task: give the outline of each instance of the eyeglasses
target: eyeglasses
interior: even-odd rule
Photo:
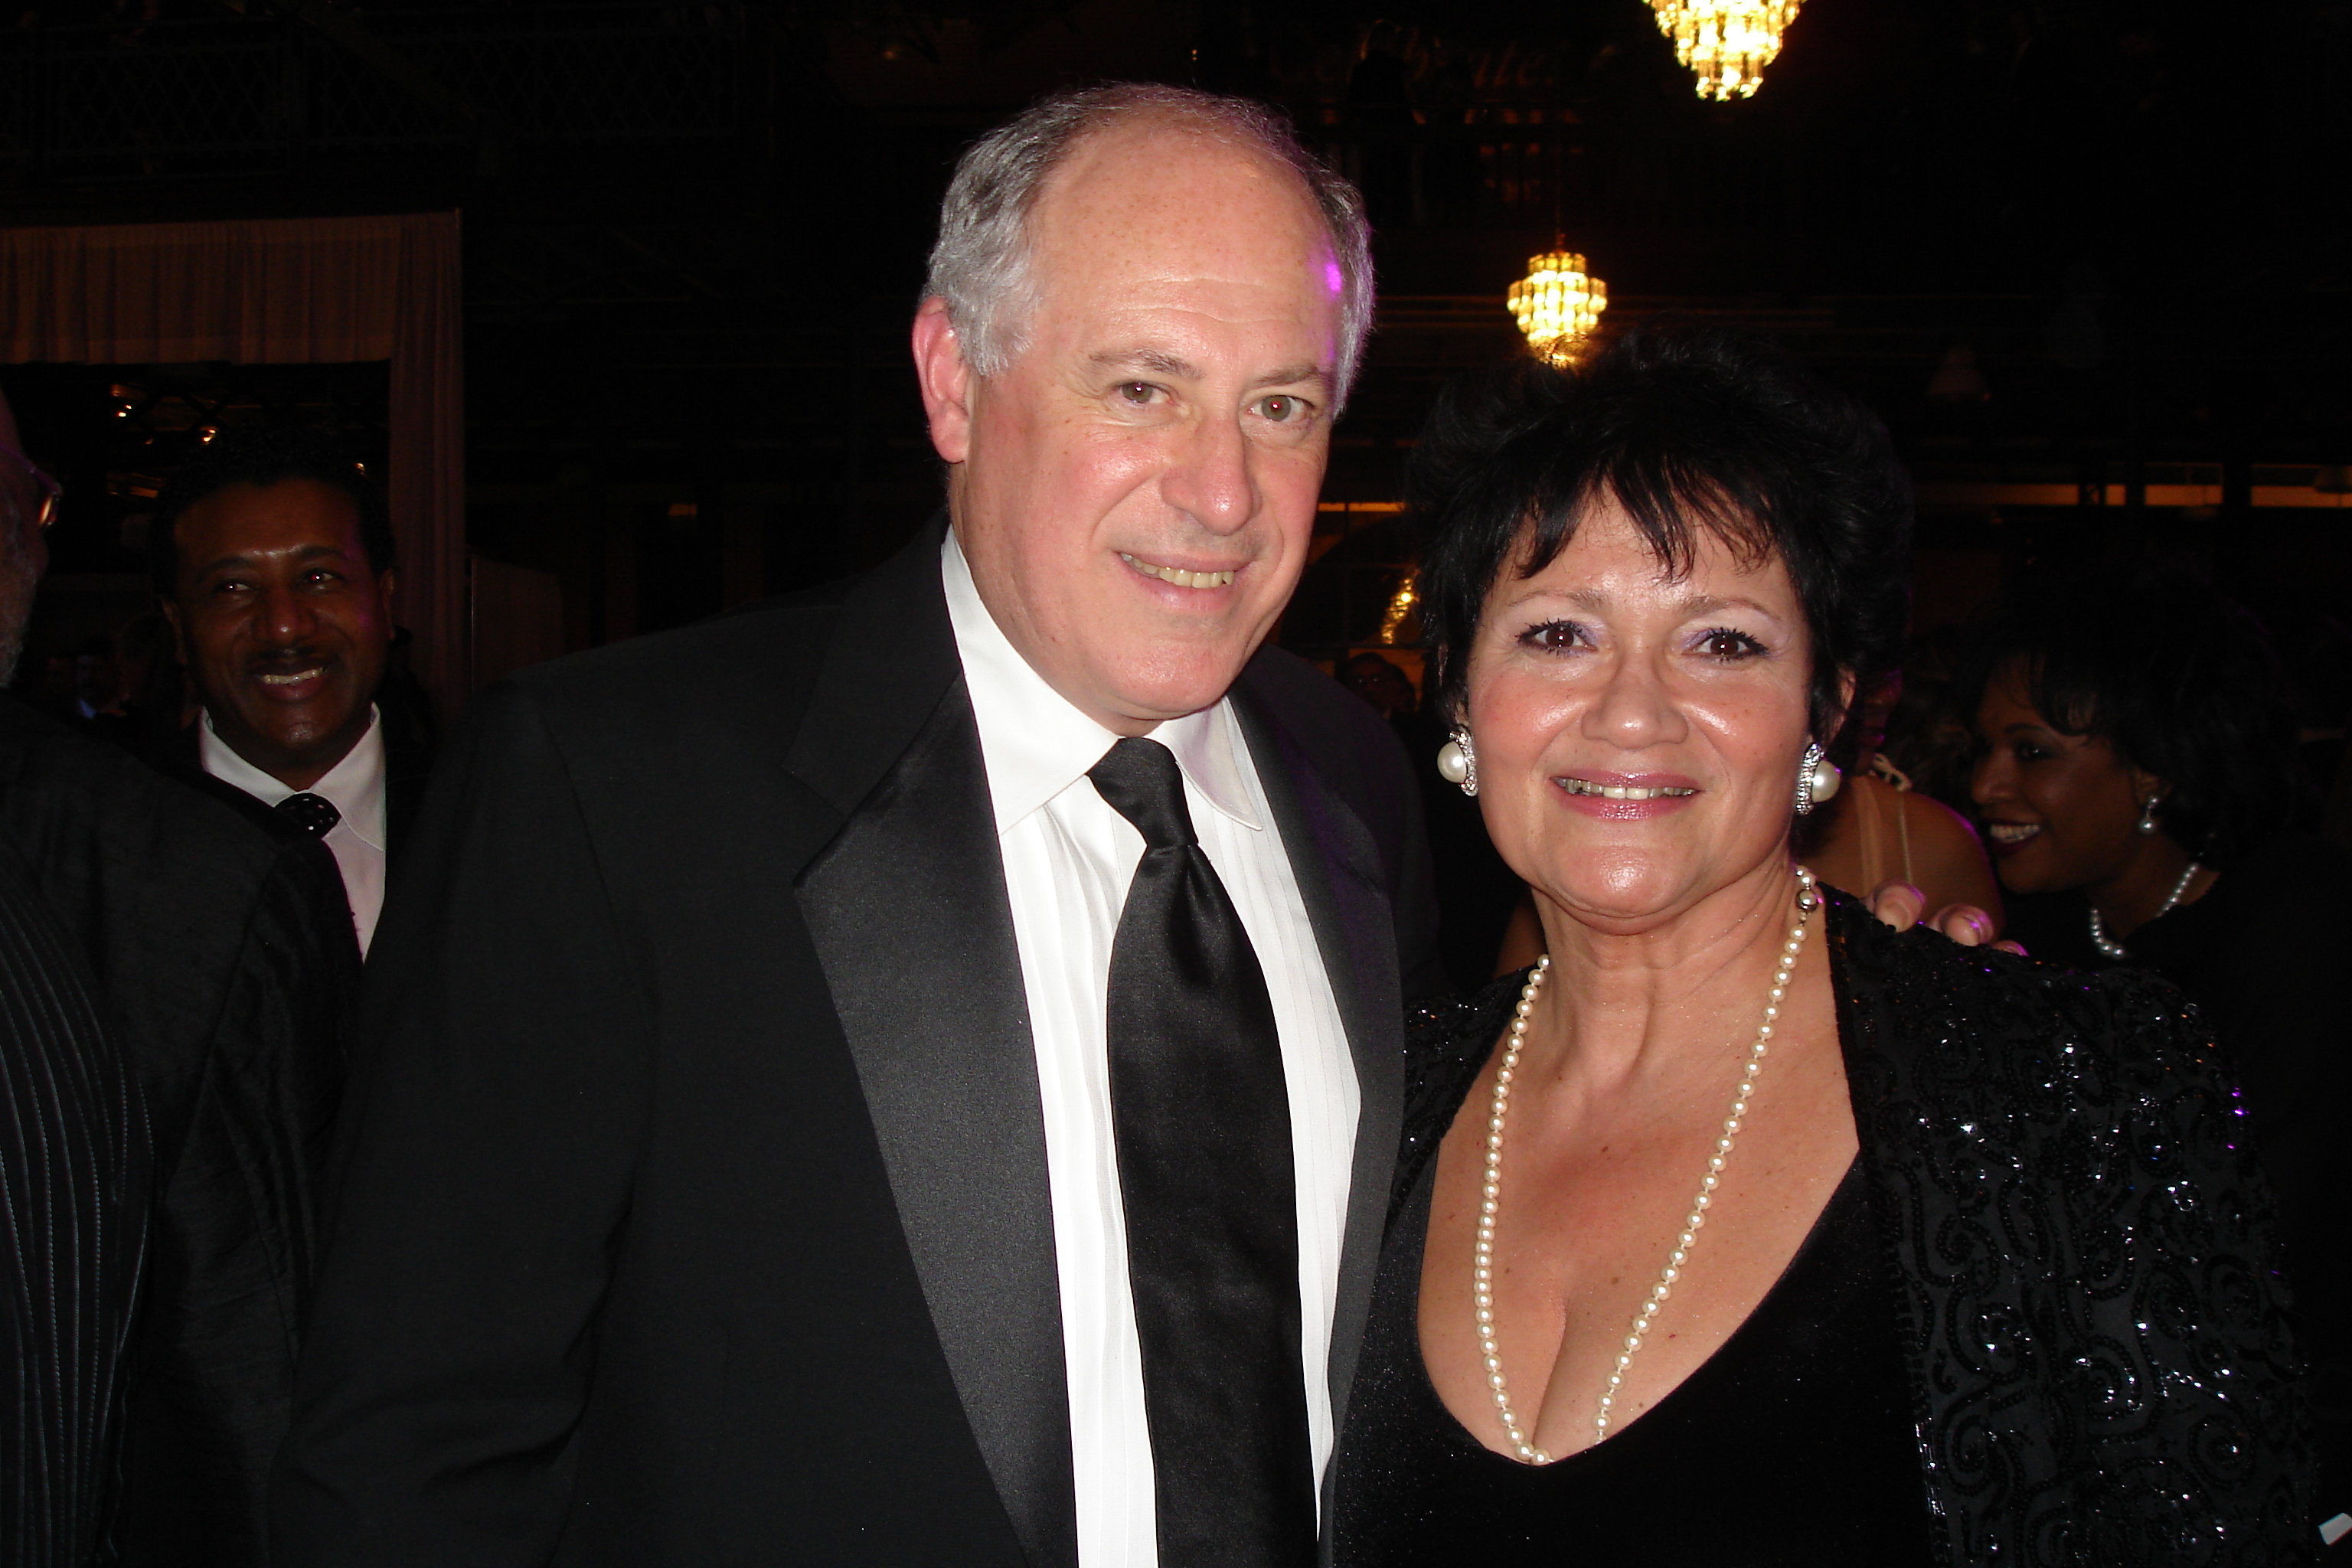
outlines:
[[[57,479],[42,469],[22,452],[5,443],[0,443],[0,454],[12,458],[21,466],[42,492],[37,516],[37,528],[47,529],[55,521],[62,493],[62,486]]]

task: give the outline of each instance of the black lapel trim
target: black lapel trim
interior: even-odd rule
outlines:
[[[1902,1156],[1889,1142],[1888,1112],[1899,1101],[1901,1068],[1887,1049],[1881,1012],[1883,986],[1867,956],[1875,940],[1888,935],[1872,914],[1845,894],[1825,889],[1824,923],[1843,1064],[1890,1300],[1897,1302],[1895,1335],[1902,1349],[1915,1430],[1923,1449],[1922,1503],[1934,1523],[1929,1542],[1933,1560],[1942,1568],[1953,1564],[1959,1522],[1935,1492],[1925,1454],[1937,1415],[1926,1352],[1935,1311],[1914,1279],[1927,1277],[1907,1266],[1918,1248],[1925,1222],[1918,1205],[1898,1175]]]
[[[961,672],[940,574],[945,521],[937,520],[889,562],[853,584],[841,603],[829,645],[784,765],[847,819],[905,752]]]
[[[793,754],[792,770],[848,815],[844,826],[798,876],[797,893],[853,1055],[934,1325],[982,1453],[1029,1559],[1040,1568],[1076,1568],[1076,1509],[1057,1268],[1041,1101],[1024,984],[975,721],[961,679],[940,578],[938,530],[850,595]]]

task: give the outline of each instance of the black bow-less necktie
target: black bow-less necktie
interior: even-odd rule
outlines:
[[[1164,1568],[1261,1568],[1309,1563],[1315,1549],[1315,1493],[1303,1377],[1295,1179],[1288,1102],[1273,1006],[1260,965],[1230,898],[1194,837],[1180,768],[1164,744],[1131,737],[1119,741],[1088,773],[1102,798],[1139,830],[1146,843],[1118,924],[1108,976],[1108,1032],[1110,1100],[1154,1468],[1159,1558]]]
[[[331,802],[315,794],[297,793],[278,802],[276,809],[312,835],[323,837],[341,821],[341,812]]]

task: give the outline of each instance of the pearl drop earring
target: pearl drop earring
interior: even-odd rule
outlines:
[[[1451,737],[1436,754],[1436,768],[1441,777],[1460,787],[1465,795],[1475,797],[1478,792],[1475,750],[1466,727],[1457,726],[1451,731]]]
[[[1801,762],[1793,807],[1798,815],[1809,814],[1816,804],[1834,797],[1842,786],[1842,773],[1828,760],[1825,749],[1817,741],[1810,743]]]

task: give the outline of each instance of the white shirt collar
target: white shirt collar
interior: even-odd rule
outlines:
[[[307,791],[297,791],[249,762],[217,735],[208,709],[202,714],[200,738],[201,764],[204,770],[272,806],[298,793],[314,794],[326,799],[341,812],[341,825],[379,851],[384,847],[384,758],[380,711],[372,709],[370,727],[334,767]]]
[[[1077,783],[1119,737],[1079,710],[1034,670],[1004,635],[982,600],[951,528],[942,547],[942,573],[946,601],[977,722],[998,831],[1002,834]],[[1245,828],[1263,828],[1236,760],[1246,749],[1229,698],[1211,707],[1157,726],[1150,737],[1169,746],[1192,787],[1224,816]]]

